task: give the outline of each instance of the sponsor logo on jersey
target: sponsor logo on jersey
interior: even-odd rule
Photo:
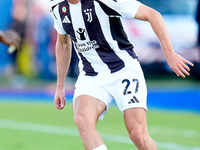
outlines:
[[[88,22],[92,22],[93,18],[92,17],[92,9],[86,9],[85,11],[84,9],[85,16],[86,14],[88,18],[87,19]]]
[[[79,42],[74,42],[75,48],[77,51],[81,53],[84,52],[94,49],[96,49],[100,47],[97,42],[96,40],[90,41],[88,41],[86,40],[88,36],[88,34],[86,30],[87,29],[79,28],[76,30],[76,35],[77,39],[78,39],[83,42],[81,42],[77,43]]]
[[[63,6],[62,8],[62,12],[65,13],[67,12],[67,10],[66,6]]]
[[[71,22],[67,16],[67,14],[64,19],[63,18],[62,23],[71,23]]]
[[[92,40],[94,41],[89,41],[82,43],[80,43],[74,42],[75,49],[79,52],[82,53],[82,52],[86,52],[90,50],[99,48],[101,46],[98,45],[96,40]]]
[[[88,34],[87,33],[86,29],[80,28],[79,27],[76,31],[76,37],[80,40],[85,40],[86,39]]]

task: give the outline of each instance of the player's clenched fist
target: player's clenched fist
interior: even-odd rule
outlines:
[[[57,89],[56,92],[54,99],[54,102],[57,109],[63,109],[65,106],[66,105],[65,92],[66,91],[62,90]]]

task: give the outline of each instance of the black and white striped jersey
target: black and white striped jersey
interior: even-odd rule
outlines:
[[[95,76],[99,73],[109,71],[113,73],[121,69],[126,66],[126,63],[138,58],[134,50],[134,46],[129,42],[126,34],[124,31],[123,26],[119,17],[134,18],[134,17],[141,3],[135,0],[82,0],[76,4],[71,4],[66,0],[52,0],[50,1],[52,15],[54,16],[54,26],[58,33],[63,34],[69,34],[73,43],[75,49],[77,53],[80,60],[79,64],[79,68],[80,72],[90,76]]]

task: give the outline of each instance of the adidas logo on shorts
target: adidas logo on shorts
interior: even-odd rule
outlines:
[[[128,103],[129,104],[135,103],[139,103],[138,99],[134,96],[133,97]]]

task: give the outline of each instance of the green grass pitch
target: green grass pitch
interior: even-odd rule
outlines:
[[[56,110],[56,109],[53,103],[20,102],[11,102],[7,103],[2,101],[0,104],[0,150],[83,150],[83,147],[75,125],[73,119],[72,105],[70,104],[63,110]],[[192,112],[182,112],[150,109],[147,113],[149,133],[156,142],[158,146],[159,150],[200,150],[200,114]],[[123,122],[123,118],[122,114],[114,104],[109,110],[103,121],[99,121],[97,125],[98,130],[101,134],[109,150],[136,150],[136,147],[129,141],[127,132]]]

